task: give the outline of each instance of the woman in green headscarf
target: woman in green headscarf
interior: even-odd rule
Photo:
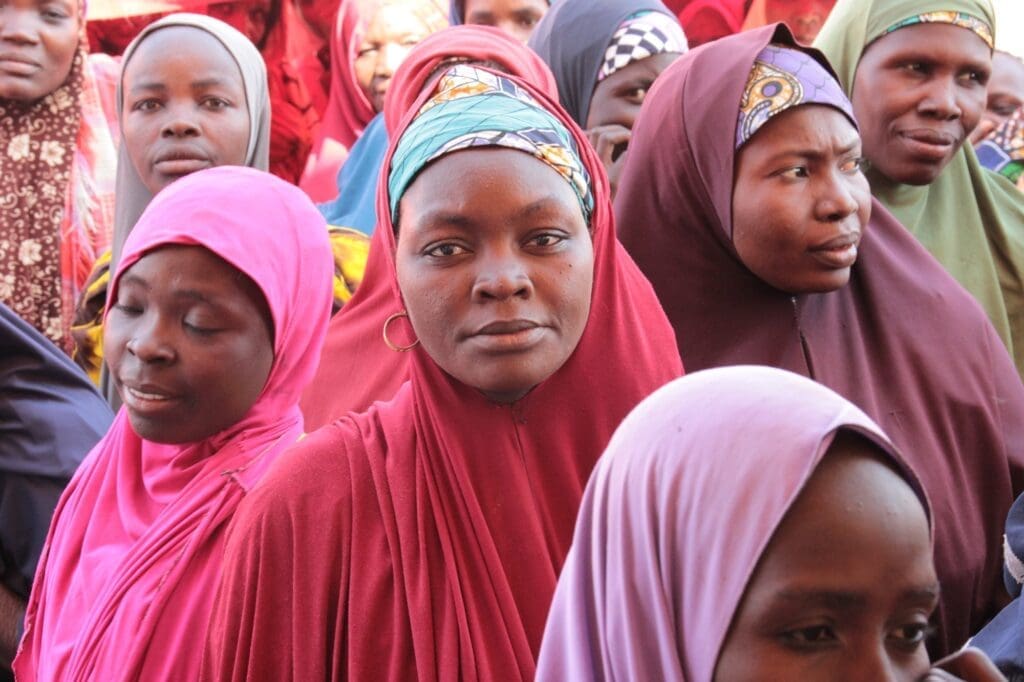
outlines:
[[[814,44],[828,56],[854,106],[870,167],[868,175],[873,193],[981,304],[1015,359],[1019,371],[1024,371],[1024,202],[1010,181],[982,168],[971,145],[964,143],[984,112],[986,85],[991,69],[995,15],[989,0],[839,0]]]

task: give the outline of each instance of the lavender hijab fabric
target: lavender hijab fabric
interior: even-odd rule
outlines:
[[[765,367],[743,366],[701,371],[670,383],[642,402],[618,428],[587,485],[572,545],[560,578],[542,644],[537,681],[658,680],[710,681],[732,619],[756,565],[774,533],[831,444],[838,430],[859,432],[892,458],[929,509],[918,483],[880,428],[859,409],[824,386],[792,373]]]
[[[769,43],[796,44],[786,28],[777,24],[721,39],[685,54],[657,79],[641,110],[615,202],[620,239],[652,283],[675,330],[683,362],[690,371],[735,364],[768,365],[800,373],[831,388],[873,417],[907,456],[934,505],[937,568],[942,585],[937,634],[930,647],[933,655],[953,651],[997,612],[1004,598],[1000,582],[1002,525],[1010,506],[1024,484],[1024,389],[1006,349],[976,302],[876,200],[847,286],[830,293],[793,296],[765,284],[741,263],[732,241],[732,184],[739,105],[755,58]],[[819,53],[806,47],[804,51],[822,61]]]

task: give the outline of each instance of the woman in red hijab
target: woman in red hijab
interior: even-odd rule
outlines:
[[[606,175],[585,136],[555,102],[525,81],[464,63],[451,68],[417,100],[392,143],[378,195],[379,237],[398,306],[382,331],[390,346],[409,353],[409,380],[392,400],[331,424],[305,439],[267,477],[233,528],[204,664],[205,679],[531,680],[551,596],[570,541],[575,515],[589,473],[620,419],[643,397],[681,371],[671,331],[652,290],[616,240]]]
[[[375,229],[363,282],[343,311],[332,318],[324,351],[316,376],[303,398],[302,406],[308,430],[312,430],[352,412],[361,412],[377,400],[389,400],[408,377],[408,355],[394,353],[385,345],[380,331],[389,314],[402,306],[392,284],[385,235],[377,235]],[[385,103],[385,126],[388,131],[399,131],[401,122],[442,64],[462,61],[488,64],[525,80],[552,99],[557,99],[557,87],[551,71],[533,51],[499,29],[474,25],[452,27],[436,33],[415,47],[397,72]]]
[[[338,9],[334,38],[331,45],[330,96],[319,133],[299,186],[316,202],[329,201],[337,195],[336,176],[350,149],[375,114],[383,109],[383,98],[394,72],[413,46],[431,34],[447,26],[448,3],[443,0],[343,0]]]

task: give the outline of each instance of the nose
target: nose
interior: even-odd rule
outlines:
[[[408,47],[392,43],[386,43],[378,53],[378,57],[375,64],[374,77],[379,78],[391,78],[409,51]]]
[[[939,120],[956,120],[963,114],[957,96],[957,85],[952,77],[948,78],[934,79],[930,84],[926,96],[921,99],[919,106],[919,112],[924,116]]]
[[[879,642],[876,646],[865,647],[854,655],[850,656],[843,679],[849,682],[897,682],[902,679],[908,679],[906,672],[901,670],[899,666],[895,665],[883,642]]]
[[[200,136],[200,128],[191,113],[191,108],[184,106],[178,106],[176,107],[169,107],[167,111],[167,117],[161,130],[161,136],[165,138],[196,137]]]
[[[840,222],[856,212],[859,207],[858,199],[854,191],[852,178],[840,172],[835,172],[817,199],[815,208],[816,216],[819,220],[826,222]]]
[[[22,44],[34,44],[38,42],[38,29],[36,23],[31,20],[30,12],[17,9],[7,6],[0,9],[0,40]],[[33,9],[33,13],[37,10]]]
[[[473,301],[480,303],[496,301],[506,301],[517,298],[528,299],[533,295],[534,287],[525,264],[515,253],[503,253],[480,259],[480,267],[477,273],[472,292]]]
[[[127,351],[143,363],[155,363],[168,364],[174,361],[175,352],[170,342],[165,323],[158,319],[156,315],[144,315],[134,327],[126,345]]]

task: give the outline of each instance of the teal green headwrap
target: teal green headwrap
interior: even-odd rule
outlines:
[[[427,102],[403,134],[393,155],[388,179],[389,205],[393,221],[397,221],[397,210],[400,199],[419,172],[429,163],[449,153],[475,147],[502,147],[520,150],[544,162],[565,178],[577,195],[585,219],[589,222],[594,203],[588,175],[579,156],[575,142],[570,132],[556,116],[542,107],[531,94],[511,80],[465,64],[453,67],[439,82],[437,94]]]

